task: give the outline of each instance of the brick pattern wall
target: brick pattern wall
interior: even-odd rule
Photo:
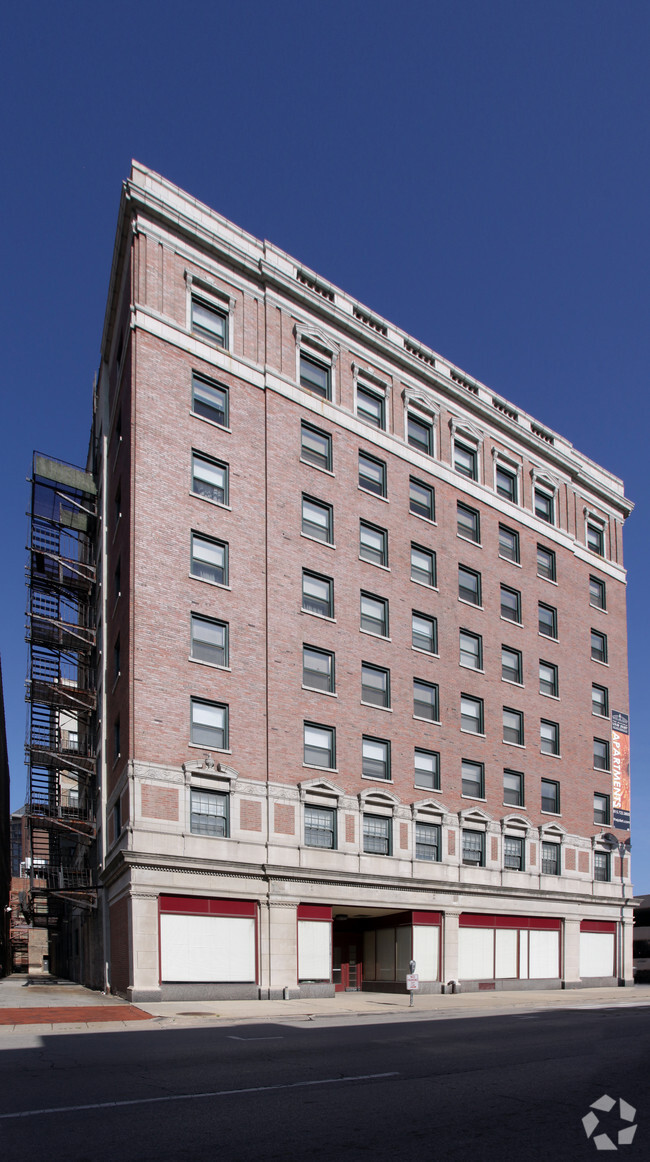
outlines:
[[[400,849],[404,850],[408,849],[408,824],[404,822],[400,822],[399,828],[400,842]]]
[[[166,788],[143,784],[141,790],[141,811],[142,817],[168,821],[177,823],[179,816],[179,797],[177,788]]]
[[[590,854],[586,851],[579,851],[578,856],[578,870],[582,873],[589,873],[590,867]]]
[[[574,848],[568,847],[565,850],[565,868],[570,871],[574,871],[576,867],[576,852]]]
[[[448,854],[451,856],[455,855],[456,851],[456,833],[450,830],[448,833]]]
[[[537,844],[531,842],[529,852],[529,861],[531,868],[536,867],[537,863]]]
[[[345,819],[345,840],[347,844],[353,844],[355,841],[355,817],[351,814],[346,814]]]
[[[261,805],[260,801],[242,799],[240,802],[240,826],[241,830],[247,830],[253,832],[261,832],[262,828],[262,818]]]
[[[291,836],[295,834],[295,810],[292,805],[284,804],[276,804],[274,811],[274,830],[276,834],[282,834]]]
[[[499,842],[497,836],[492,836],[491,839],[490,858],[492,862],[496,862],[499,857]]]

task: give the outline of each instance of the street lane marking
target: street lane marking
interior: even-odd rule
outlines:
[[[262,1041],[284,1039],[283,1035],[272,1036],[252,1037],[242,1037],[234,1035],[229,1035],[228,1039],[232,1039],[240,1041]]]
[[[0,1114],[0,1120],[18,1119],[45,1115],[127,1107],[172,1101],[191,1100],[293,1089],[351,1082],[359,1080],[373,1080],[399,1076],[398,1071],[365,1075],[359,1075],[275,1085],[186,1094],[168,1095],[155,1097],[78,1105],[74,1106],[47,1108]]]

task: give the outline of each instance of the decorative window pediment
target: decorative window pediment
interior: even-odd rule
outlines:
[[[302,781],[298,784],[300,792],[300,798],[304,801],[307,796],[320,796],[339,799],[343,797],[344,791],[335,784],[327,780],[315,778],[315,779]]]

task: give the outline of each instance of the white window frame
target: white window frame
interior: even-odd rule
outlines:
[[[232,344],[234,316],[236,300],[226,292],[186,271],[186,286],[187,294],[186,307],[187,313],[186,322],[187,330],[198,341],[206,344],[215,350],[232,352]],[[225,341],[223,345],[210,340],[208,336],[193,330],[192,306],[193,298],[204,302],[206,306],[213,309],[225,318]]]

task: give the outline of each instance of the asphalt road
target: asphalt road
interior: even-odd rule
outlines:
[[[633,1143],[619,1146],[618,1156],[630,1160],[650,1156],[650,1007],[603,1009],[437,1020],[419,1017],[273,1023],[41,1036],[32,1034],[0,1039],[0,1158],[55,1162],[208,1162],[286,1162],[294,1159],[413,1162],[425,1159],[491,1162],[579,1159],[602,1156],[581,1126],[591,1104],[606,1093],[637,1108],[638,1127]],[[617,1142],[618,1104],[612,1114],[600,1113],[597,1133],[606,1132]]]

